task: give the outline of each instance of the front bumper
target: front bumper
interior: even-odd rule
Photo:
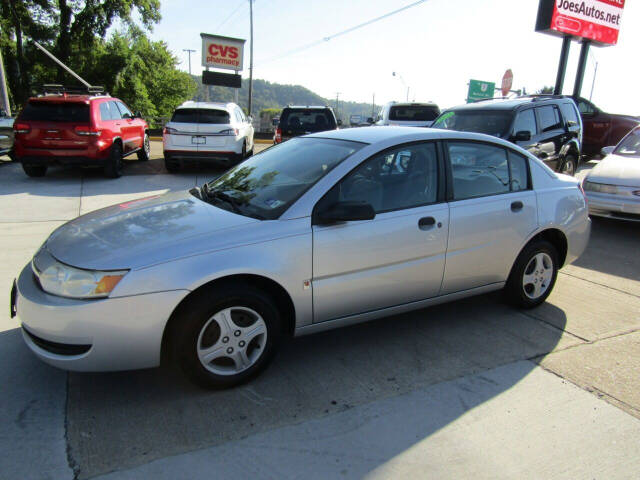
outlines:
[[[17,281],[12,301],[12,309],[22,321],[24,341],[34,354],[44,362],[63,369],[78,371],[115,371],[155,367],[160,364],[162,337],[166,323],[174,309],[189,292],[182,290],[96,300],[78,300],[59,297],[45,293],[36,282],[29,264],[22,271]]]
[[[629,196],[622,196],[610,194],[606,194],[587,191],[586,193],[590,215],[626,220],[635,221],[640,221],[640,196],[637,200]]]

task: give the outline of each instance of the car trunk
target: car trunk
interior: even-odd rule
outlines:
[[[49,100],[30,100],[25,107],[16,123],[29,125],[29,131],[20,138],[28,148],[54,150],[79,150],[86,149],[90,141],[88,136],[77,134],[77,128],[87,131],[91,127],[89,103],[82,101],[73,102],[67,99],[63,102],[56,102]]]
[[[228,137],[220,134],[220,132],[227,131],[231,128],[229,114],[225,110],[207,109],[184,108],[176,110],[170,122],[167,126],[174,130],[167,132],[171,137],[171,149],[196,152],[201,150],[205,150],[209,147],[219,147],[224,146]]]
[[[227,140],[234,137],[234,135],[229,135],[229,130],[233,128],[231,124],[229,113],[225,110],[209,109],[200,109],[198,120],[199,146],[199,151],[206,151],[211,149],[215,150],[219,150],[227,145]]]
[[[311,133],[331,130],[335,130],[337,126],[334,118],[330,111],[326,109],[289,108],[284,110],[280,119],[279,127],[281,130],[283,141],[290,138]]]

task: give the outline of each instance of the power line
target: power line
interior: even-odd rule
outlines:
[[[428,0],[419,0],[410,4],[377,17],[357,25],[336,33],[297,48],[288,51],[280,55],[264,61],[263,63],[275,61],[300,52],[329,41],[337,37],[344,35],[389,17],[413,7],[426,2]]]
[[[216,27],[216,32],[234,16],[238,13],[241,8],[246,4],[245,0],[242,0],[236,9],[227,17]]]

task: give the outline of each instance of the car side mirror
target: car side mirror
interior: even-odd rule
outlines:
[[[342,126],[343,123],[341,119],[338,119],[337,121],[337,125],[340,126]]]
[[[135,112],[133,117],[136,118],[142,118],[142,115],[140,111],[137,111]]]
[[[531,132],[529,131],[517,131],[514,137],[515,141],[527,141],[531,140]]]
[[[315,214],[316,224],[330,224],[339,222],[371,220],[375,218],[375,212],[371,204],[363,201],[340,201],[332,204]]]
[[[615,149],[615,146],[606,146],[601,149],[601,153],[604,157],[605,156],[612,154]]]

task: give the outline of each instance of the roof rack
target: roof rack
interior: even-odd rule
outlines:
[[[549,99],[556,99],[567,98],[567,96],[565,95],[553,94],[526,94],[528,95],[523,95],[516,98],[531,98],[534,102],[537,101],[541,101]]]
[[[83,95],[108,96],[108,94],[103,86],[91,86],[87,87],[79,86],[75,86],[71,87],[58,84],[44,84],[40,95],[44,96],[68,94]]]
[[[498,100],[508,100],[511,98],[505,97],[492,97],[488,98],[484,98],[476,100],[470,103],[478,103],[487,101]]]

